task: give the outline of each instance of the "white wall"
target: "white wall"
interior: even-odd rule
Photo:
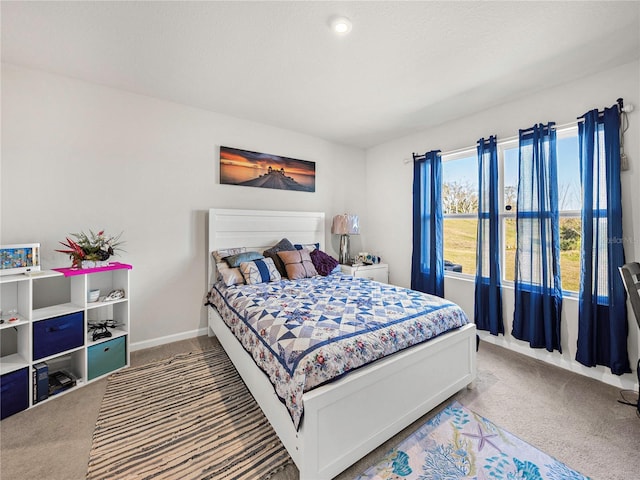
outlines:
[[[613,105],[619,97],[635,106],[635,111],[629,115],[630,127],[625,136],[625,145],[631,168],[622,174],[624,243],[627,261],[640,260],[640,202],[637,191],[640,180],[640,63],[634,62],[569,84],[539,92],[528,97],[413,135],[380,145],[367,151],[366,160],[367,214],[369,221],[367,241],[390,266],[390,281],[401,286],[410,286],[412,238],[412,162],[403,163],[412,158],[412,152],[421,153],[438,148],[444,152],[474,145],[478,138],[496,134],[498,139],[516,136],[519,128],[527,128],[538,122],[554,121],[558,124],[569,123],[590,109]],[[577,303],[575,299],[564,299],[562,324],[562,355],[529,348],[527,344],[510,336],[513,313],[513,291],[507,288],[504,295],[505,336],[482,335],[484,339],[571,370],[626,388],[632,388],[636,382],[635,373],[620,377],[613,375],[604,367],[586,368],[575,361],[577,333]],[[445,296],[460,304],[472,320],[474,287],[472,281],[448,277],[445,281]],[[630,311],[629,356],[634,370],[639,353],[637,328]]]
[[[334,213],[360,213],[362,235],[352,237],[352,251],[367,250],[381,256],[389,264],[392,283],[410,286],[412,183],[411,153],[438,148],[445,151],[473,145],[478,138],[495,133],[503,139],[536,122],[566,123],[592,108],[608,106],[620,97],[635,105],[625,143],[632,168],[622,176],[625,247],[628,260],[640,259],[640,202],[636,199],[640,176],[640,68],[637,62],[600,74],[370,149],[367,153],[305,135],[181,105],[10,65],[2,65],[2,140],[0,214],[0,243],[41,242],[45,269],[69,265],[69,259],[54,251],[69,232],[105,229],[113,233],[124,231],[126,252],[119,259],[134,265],[132,276],[132,343],[140,347],[201,333],[206,325],[206,310],[202,307],[205,284],[205,212],[209,207],[283,209],[325,211],[328,226]],[[218,146],[225,145],[316,161],[317,177],[316,193],[292,192],[218,184]],[[576,301],[566,299],[563,311],[563,355],[532,349],[514,338],[485,336],[487,340],[613,384],[631,388],[635,376],[615,377],[602,367],[588,369],[574,362],[577,331]],[[445,284],[447,296],[463,306],[471,318],[473,314],[473,283],[448,277]],[[639,352],[637,330],[631,322],[630,360],[634,366]],[[507,289],[504,307],[506,330],[510,332],[513,296]],[[337,241],[327,232],[327,251],[336,254]]]
[[[41,242],[44,269],[71,265],[68,257],[54,251],[70,232],[105,229],[109,233],[124,232],[125,252],[117,260],[132,264],[132,343],[139,348],[201,333],[207,323],[204,302],[206,278],[205,212],[210,207],[325,211],[328,232],[332,215],[346,211],[357,213],[364,210],[364,152],[302,134],[59,76],[2,64],[1,244]],[[316,193],[306,193],[218,184],[218,149],[221,144],[316,162]],[[327,232],[327,251],[335,254],[337,241]]]

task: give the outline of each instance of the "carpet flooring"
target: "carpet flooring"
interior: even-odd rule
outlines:
[[[478,356],[478,375],[475,389],[459,391],[453,398],[475,412],[492,420],[525,441],[594,480],[628,480],[637,478],[640,470],[640,421],[634,408],[618,403],[619,389],[482,341]],[[80,480],[85,479],[94,430],[108,381],[102,379],[58,398],[0,421],[0,480]],[[207,350],[218,344],[216,338],[198,337],[131,353],[133,367],[165,359],[181,353]],[[382,460],[386,453],[443,409],[445,405],[440,405],[336,477],[337,480],[351,480]],[[273,475],[272,480],[298,480],[298,471],[293,464]]]
[[[244,480],[265,479],[292,462],[288,454],[221,347],[216,346],[209,350],[178,355],[169,359],[119,371],[110,377],[94,432],[87,476],[87,480],[118,479],[194,480],[207,479]]]

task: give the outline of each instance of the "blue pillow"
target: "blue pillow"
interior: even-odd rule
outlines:
[[[252,251],[247,251],[249,252],[244,252],[229,256],[224,259],[232,269],[233,268],[239,267],[241,263],[245,262],[249,262],[255,260],[262,259],[265,257],[258,252]]]

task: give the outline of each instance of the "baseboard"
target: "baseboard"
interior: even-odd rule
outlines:
[[[638,391],[638,384],[635,383],[635,372],[619,376],[611,374],[608,368],[601,366],[590,368],[580,365],[576,362],[569,362],[565,359],[559,357],[542,349],[536,349],[528,348],[528,344],[522,346],[507,342],[503,337],[497,337],[484,332],[478,332],[481,340],[532,358],[535,358],[544,362],[599,381],[624,390],[629,390]]]
[[[208,331],[208,327],[204,327],[199,329],[180,333],[143,341],[130,343],[130,351],[135,351],[162,345],[178,341],[197,337],[207,335]]]

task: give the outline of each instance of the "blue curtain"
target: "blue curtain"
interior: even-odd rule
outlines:
[[[545,348],[549,351],[557,350],[561,352],[560,330],[562,302],[559,255],[559,228],[556,135],[552,122],[547,125],[540,124],[519,132],[519,173],[516,218],[516,261],[515,284],[515,308],[512,334],[516,338],[526,341],[534,348]]]
[[[442,183],[442,171],[439,150],[427,152],[424,156],[414,156],[413,205],[413,243],[411,289],[444,297],[443,227],[443,218],[441,197]]]
[[[487,141],[483,137],[478,141],[477,148],[479,167],[479,183],[477,241],[474,320],[478,329],[489,331],[492,335],[504,334],[504,328],[502,312],[500,255],[500,239],[498,182],[497,142],[495,136],[491,136]]]
[[[614,105],[601,114],[595,109],[583,115],[584,121],[579,126],[580,160],[583,197],[581,255],[581,273],[579,307],[579,327],[576,360],[587,366],[603,365],[610,367],[612,373],[619,375],[631,372],[628,358],[627,343],[628,326],[627,321],[626,296],[618,268],[625,263],[623,245],[620,169],[619,118],[618,106]]]

